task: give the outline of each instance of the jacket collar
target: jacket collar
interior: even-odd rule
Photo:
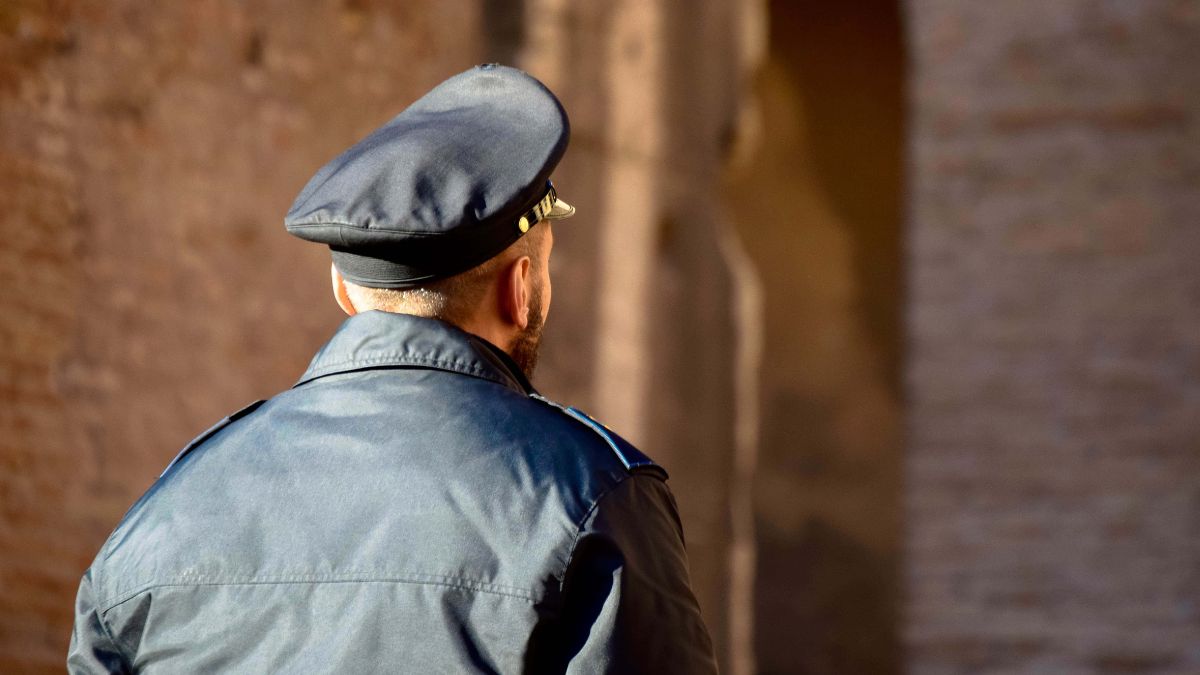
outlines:
[[[507,354],[484,339],[439,320],[379,311],[367,311],[348,318],[329,341],[314,357],[307,370],[295,386],[332,374],[368,369],[395,367],[417,367],[455,372],[495,382],[526,395],[536,393],[520,369]]]

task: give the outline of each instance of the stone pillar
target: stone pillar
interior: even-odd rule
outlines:
[[[750,602],[750,592],[731,596],[731,477],[734,473],[735,369],[737,342],[735,286],[725,245],[731,234],[718,186],[726,155],[727,136],[737,110],[740,5],[719,2],[635,1],[595,4],[542,0],[525,5],[542,23],[524,44],[521,64],[562,94],[573,121],[573,145],[558,176],[563,195],[579,208],[579,216],[558,231],[554,317],[548,322],[543,386],[552,395],[586,408],[668,468],[685,525],[694,587],[722,659],[730,664],[737,649],[730,637],[730,601]],[[749,628],[743,623],[739,634],[743,653],[749,651]]]

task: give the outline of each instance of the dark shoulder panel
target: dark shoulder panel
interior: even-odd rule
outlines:
[[[564,406],[535,393],[531,397],[557,410],[583,424],[602,439],[626,469],[631,473],[646,473],[665,480],[669,477],[666,471],[638,449],[602,424],[576,408]]]

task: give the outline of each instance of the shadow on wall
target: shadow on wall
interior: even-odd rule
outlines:
[[[756,657],[760,673],[897,673],[901,659],[899,643],[901,429],[900,425],[902,149],[904,52],[898,3],[892,0],[839,3],[777,0],[770,5],[770,53],[756,80],[739,136],[748,152],[730,169],[726,188],[734,221],[763,282],[765,310],[761,445],[755,492],[758,561],[756,585]]]

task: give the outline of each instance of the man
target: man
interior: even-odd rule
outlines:
[[[235,413],[191,443],[126,515],[81,581],[68,663],[72,672],[714,672],[713,650],[689,586],[682,531],[663,469],[591,418],[540,397],[528,382],[551,297],[548,267],[554,236],[551,223],[574,213],[548,182],[568,143],[567,117],[556,98],[534,78],[514,69],[487,64],[449,79],[319,171],[299,195],[285,222],[290,233],[331,247],[334,295],[349,317],[294,388]]]

